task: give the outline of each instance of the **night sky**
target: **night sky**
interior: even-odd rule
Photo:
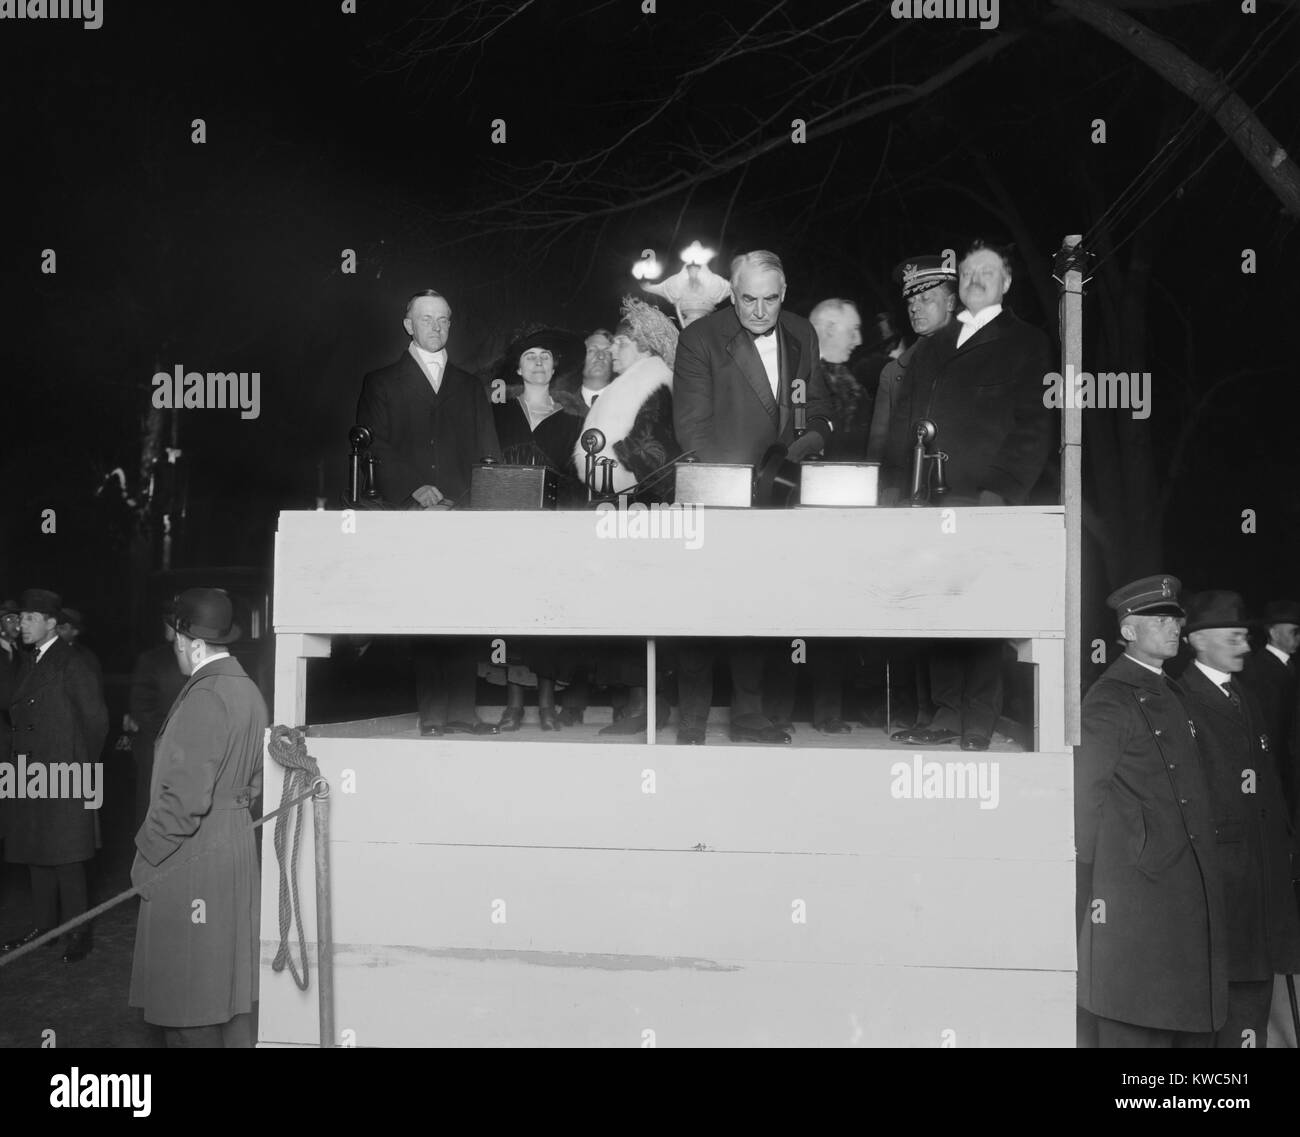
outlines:
[[[182,412],[179,439],[189,473],[189,522],[176,543],[177,565],[268,565],[277,511],[315,507],[319,473],[332,506],[339,499],[360,376],[403,351],[402,304],[414,289],[437,287],[455,309],[451,359],[490,378],[514,332],[533,322],[577,332],[614,323],[640,249],[653,247],[673,272],[676,252],[696,238],[719,250],[715,270],[749,247],[774,248],[787,263],[789,308],[802,314],[830,295],[856,299],[864,315],[901,308],[888,273],[904,256],[962,246],[975,235],[1016,242],[1020,270],[1009,298],[1018,314],[1056,335],[1051,258],[1066,233],[1085,233],[1102,259],[1086,300],[1086,367],[1152,372],[1153,414],[1106,446],[1084,442],[1093,525],[1117,535],[1141,515],[1146,542],[1121,539],[1108,558],[1089,546],[1089,621],[1109,588],[1145,571],[1173,571],[1189,586],[1239,589],[1253,606],[1296,594],[1296,219],[1215,122],[1145,64],[1056,4],[1002,2],[998,29],[981,31],[973,21],[894,21],[885,2],[716,3],[663,0],[646,16],[639,0],[483,4],[337,3],[183,5],[105,0],[100,30],[65,21],[0,21],[6,197],[0,278],[6,317],[0,593],[49,585],[92,614],[101,655],[131,643],[131,516],[113,493],[94,496],[106,472],[120,466],[138,496],[142,428],[157,369],[260,372],[260,417],[219,410]],[[1224,75],[1286,151],[1300,156],[1300,10],[1284,3],[1146,2],[1124,10],[1211,73]],[[804,145],[789,142],[794,117],[817,125]],[[1129,469],[1138,450],[1151,458],[1147,481]],[[56,250],[57,274],[41,273],[42,249]],[[57,533],[39,532],[45,508],[57,510]],[[357,273],[339,271],[345,248],[357,251]],[[1256,510],[1256,534],[1242,534],[1242,509]],[[207,143],[191,142],[192,119],[205,119]],[[506,120],[506,145],[490,142],[496,118]],[[1240,271],[1245,248],[1257,251],[1257,272]],[[1094,119],[1106,120],[1106,143],[1092,142]]]

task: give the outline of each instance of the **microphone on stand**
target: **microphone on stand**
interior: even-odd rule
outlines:
[[[596,495],[595,476],[597,460],[597,456],[606,446],[606,436],[600,429],[592,427],[584,431],[580,437],[580,445],[586,455],[585,462],[585,483],[587,487],[587,499],[589,504]]]

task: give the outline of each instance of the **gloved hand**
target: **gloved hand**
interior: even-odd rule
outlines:
[[[801,461],[813,454],[820,453],[824,446],[824,441],[820,433],[813,431],[808,431],[789,445],[787,453],[788,460],[796,462]]]

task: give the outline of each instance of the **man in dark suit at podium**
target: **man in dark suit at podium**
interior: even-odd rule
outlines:
[[[673,383],[675,432],[683,451],[702,462],[757,464],[775,442],[788,446],[788,458],[795,461],[821,451],[831,436],[832,404],[820,368],[817,334],[808,320],[783,310],[786,282],[782,263],[774,253],[761,250],[738,256],[732,263],[733,306],[695,320],[683,330],[677,346]],[[740,644],[729,653],[732,677],[731,736],[734,741],[789,743],[787,724],[774,724],[763,710],[762,673],[765,653]],[[679,744],[702,744],[711,700],[715,648],[709,641],[683,640],[679,655]],[[802,392],[805,433],[795,438],[798,392]]]
[[[444,296],[429,288],[409,298],[403,325],[411,341],[397,362],[365,376],[355,421],[372,432],[372,450],[377,460],[376,483],[382,499],[394,505],[413,502],[423,509],[447,509],[468,497],[473,466],[484,457],[501,458],[487,394],[478,379],[448,362],[445,346],[451,326],[451,309]],[[475,709],[476,664],[474,643],[455,640],[438,645],[423,643],[416,645],[417,692],[421,733],[430,737],[451,733],[495,734],[496,727],[478,720]]]

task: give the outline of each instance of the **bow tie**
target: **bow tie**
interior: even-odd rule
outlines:
[[[761,333],[750,332],[751,337],[756,340],[774,335],[776,328],[775,324],[766,331]]]

